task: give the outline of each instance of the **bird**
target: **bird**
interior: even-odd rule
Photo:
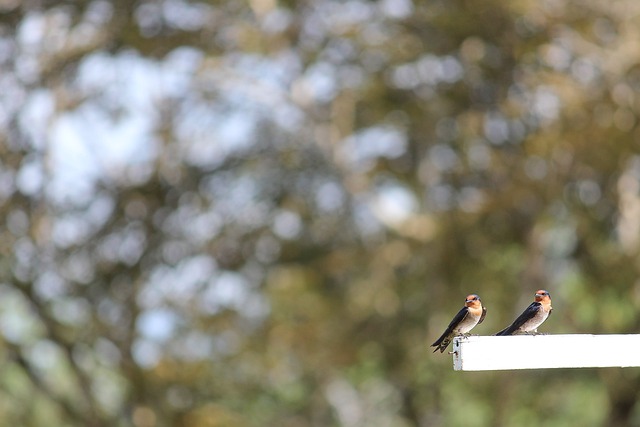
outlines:
[[[552,311],[551,300],[549,292],[541,289],[535,293],[534,301],[527,307],[521,315],[517,317],[513,323],[506,328],[495,334],[497,336],[503,336],[519,334],[526,334],[530,333],[537,334],[537,329],[548,317]]]
[[[439,350],[442,354],[455,336],[466,335],[472,329],[483,321],[486,315],[487,308],[482,305],[480,297],[475,294],[471,294],[466,297],[464,306],[454,317],[444,332],[430,347],[435,347],[434,353]]]

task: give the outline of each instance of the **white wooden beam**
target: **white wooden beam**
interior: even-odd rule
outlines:
[[[640,335],[518,335],[516,336],[483,336],[455,337],[453,345],[453,354],[454,370],[473,371],[557,368],[612,367],[640,367]]]

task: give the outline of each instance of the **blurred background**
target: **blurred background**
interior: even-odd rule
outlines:
[[[530,303],[537,288],[549,289],[555,312],[539,331],[547,333],[640,333],[640,97],[640,3],[556,0],[475,1],[347,0],[88,0],[84,1],[0,0],[0,424],[18,426],[250,427],[625,426],[640,426],[639,369],[575,369],[505,372],[453,372],[452,357],[429,349],[471,292],[479,294],[488,310],[487,319],[472,332],[489,336],[507,325]]]

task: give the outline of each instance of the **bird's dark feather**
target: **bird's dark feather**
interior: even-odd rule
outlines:
[[[483,305],[482,309],[482,313],[480,318],[478,322],[478,324],[481,324],[486,316],[487,310]]]
[[[468,307],[465,306],[455,315],[453,319],[450,323],[445,331],[436,342],[431,345],[434,347],[439,347],[443,342],[453,331],[455,327],[467,317],[469,311]],[[444,351],[444,349],[441,350]]]
[[[511,325],[495,334],[498,336],[505,335],[510,335],[517,331],[525,322],[529,320],[536,315],[542,304],[534,301],[527,307],[524,311]]]

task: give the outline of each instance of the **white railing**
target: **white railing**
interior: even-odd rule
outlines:
[[[640,335],[518,335],[516,336],[483,336],[455,337],[453,345],[453,354],[454,370],[469,371],[504,370],[553,368],[614,367],[640,367]]]

